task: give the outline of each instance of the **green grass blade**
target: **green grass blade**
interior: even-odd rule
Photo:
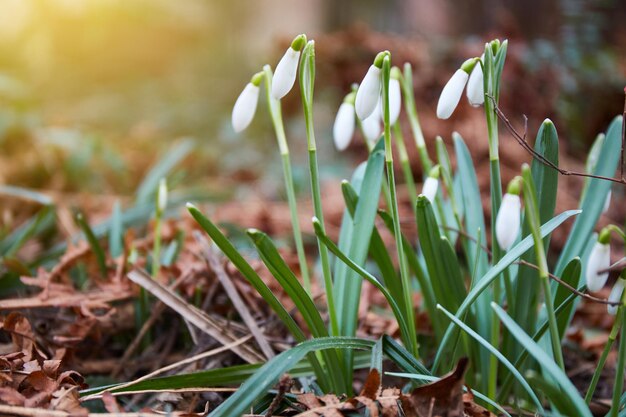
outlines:
[[[328,337],[328,331],[317,307],[309,294],[304,288],[296,276],[284,260],[267,234],[255,229],[249,229],[247,233],[252,240],[263,262],[291,299],[307,324],[311,333],[315,338]],[[337,352],[326,352],[322,352],[327,368],[328,380],[336,393],[346,393],[351,389],[346,384],[344,376],[345,368]]]
[[[516,300],[511,316],[528,332],[534,332],[536,323],[539,299],[540,283],[538,273],[535,269],[522,267],[519,271],[514,289]],[[532,175],[536,187],[540,224],[544,223],[554,216],[558,183],[558,172],[533,158],[531,167]],[[557,131],[554,125],[550,120],[546,119],[539,129],[535,143],[534,150],[548,160],[558,166],[559,160],[558,156],[559,148]],[[536,265],[536,255],[531,251],[524,255],[521,259]],[[530,236],[530,228],[524,220],[522,230],[522,237]],[[549,237],[545,237],[544,242],[546,253],[549,247]]]
[[[528,394],[537,407],[539,411],[543,412],[542,404],[528,383],[511,362],[495,347],[482,337],[475,331],[453,315],[440,305],[437,307],[453,322],[468,334],[485,348],[501,362],[518,381],[522,387]]]
[[[36,235],[54,225],[55,216],[54,211],[54,206],[43,206],[40,211],[23,224],[16,229],[4,239],[0,243],[0,255],[4,258],[12,257],[20,250],[25,243]]]
[[[558,383],[561,389],[561,394],[567,396],[569,401],[576,411],[575,415],[580,416],[592,417],[592,414],[577,390],[568,377],[546,353],[531,337],[527,335],[524,331],[501,307],[494,303],[490,304],[497,315],[509,331],[538,362],[542,364],[542,368]]]
[[[138,203],[145,203],[152,202],[160,180],[168,176],[168,173],[188,155],[189,155],[196,145],[192,139],[185,139],[172,146],[161,160],[150,169],[137,189],[136,195]]]
[[[580,258],[576,257],[569,262],[564,269],[562,274],[561,279],[572,287],[576,288],[580,280],[582,269],[582,265]],[[565,302],[565,301],[571,293],[563,286],[559,285],[554,296],[554,306],[558,307]],[[570,319],[569,314],[562,314],[557,320],[560,338],[562,339],[569,324]]]
[[[430,202],[426,197],[420,195],[416,203],[418,236],[420,244],[426,263],[432,287],[438,303],[449,309],[456,311],[465,297],[466,291],[457,258],[448,240],[441,233]]]
[[[123,253],[124,245],[123,237],[124,233],[121,206],[119,200],[116,200],[111,217],[111,227],[109,231],[109,251],[112,258],[116,258]]]
[[[384,142],[380,140],[369,156],[359,194],[359,200],[352,223],[352,232],[349,238],[349,247],[346,253],[355,263],[362,266],[366,260],[378,205],[383,176],[384,160]],[[343,263],[336,263],[334,273],[338,320],[342,335],[354,335],[356,330],[358,309],[361,292],[361,279]]]
[[[314,218],[313,223],[314,229],[316,234],[322,243],[339,259],[343,262],[355,272],[376,287],[383,295],[387,300],[391,307],[400,328],[405,344],[411,343],[411,339],[407,340],[411,334],[408,328],[409,324],[406,319],[403,312],[394,298],[386,288],[372,275],[353,261],[343,253],[340,250],[325,234],[318,219]]]
[[[397,342],[389,335],[385,335],[382,337],[383,343],[383,351],[387,357],[391,360],[401,369],[407,372],[416,372],[430,375],[430,371],[406,349]]]
[[[456,317],[462,320],[468,310],[481,294],[508,266],[532,247],[533,243],[532,237],[528,236],[511,248],[501,260],[495,265],[477,282],[475,287],[471,290],[455,314]],[[556,216],[541,227],[541,236],[545,237],[554,230],[566,220],[571,217],[580,213],[580,210],[569,210]],[[451,347],[448,345],[454,332],[454,325],[450,324],[441,342],[434,361],[433,368],[435,371],[443,358],[443,353]]]
[[[209,415],[216,417],[239,417],[247,411],[256,399],[272,387],[278,380],[281,375],[288,371],[300,361],[307,354],[311,352],[330,349],[371,349],[374,345],[373,341],[356,338],[340,337],[328,337],[326,338],[319,338],[303,342],[293,348],[278,355],[258,369],[256,373],[246,380],[236,392]]]

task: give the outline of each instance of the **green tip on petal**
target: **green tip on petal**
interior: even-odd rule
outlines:
[[[601,230],[601,231],[598,237],[598,242],[602,244],[608,244],[610,241],[610,235],[611,231],[610,227],[606,227]]]
[[[476,57],[467,60],[461,65],[460,69],[461,69],[468,74],[472,74],[471,73],[475,66],[480,60],[480,58]]]
[[[440,175],[440,171],[441,171],[440,165],[436,164],[438,165],[433,166],[429,172],[429,177],[436,179],[438,179]]]
[[[265,72],[261,71],[253,75],[250,82],[255,86],[259,87],[263,79],[264,73]]]
[[[397,67],[395,66],[391,68],[390,74],[390,78],[393,79],[398,80],[400,81],[402,77],[402,73],[400,69]]]
[[[291,44],[291,48],[295,50],[296,51],[301,51],[304,47],[307,41],[307,38],[305,34],[301,34],[294,38],[294,39]]]
[[[379,68],[382,68],[383,62],[386,57],[390,57],[390,55],[389,51],[384,51],[379,53],[378,53],[374,60],[373,65]]]
[[[512,180],[510,181],[507,187],[507,192],[508,194],[517,195],[519,196],[521,192],[523,180],[521,176],[517,176]]]
[[[345,96],[343,101],[344,103],[348,103],[354,105],[356,97],[356,90],[353,90]]]

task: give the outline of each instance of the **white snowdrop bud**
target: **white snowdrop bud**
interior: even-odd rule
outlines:
[[[437,194],[439,183],[440,168],[439,165],[435,165],[430,171],[428,176],[424,182],[421,194],[427,198],[431,203],[434,203]]]
[[[259,86],[262,79],[262,73],[257,73],[248,84],[247,84],[235,103],[232,113],[231,120],[234,131],[238,133],[247,128],[253,119],[257,106],[259,94]]]
[[[354,93],[350,93],[339,107],[333,127],[333,137],[335,146],[338,151],[343,151],[348,147],[353,137],[355,126],[355,110],[353,101],[354,99]],[[347,97],[353,97],[350,99]]]
[[[519,196],[521,189],[521,177],[516,177],[508,184],[507,192],[503,197],[500,208],[497,214],[495,228],[496,226],[496,238],[499,246],[504,250],[508,251],[517,238],[520,232],[521,220],[521,201]]]
[[[626,280],[622,278],[619,278],[614,285],[610,294],[607,300],[614,303],[620,302],[624,288],[626,284]],[[616,315],[619,307],[618,305],[607,305],[607,310],[610,315]]]
[[[589,291],[598,291],[604,286],[609,276],[608,272],[602,272],[610,267],[610,254],[609,233],[604,229],[597,241],[593,247],[591,253],[587,261],[586,271],[585,272],[587,287]]]
[[[477,63],[471,73],[468,81],[466,93],[469,102],[471,106],[478,107],[484,103],[484,93],[483,74],[483,70],[481,64]],[[482,56],[481,59],[482,62]]]
[[[278,100],[285,96],[293,87],[296,78],[298,65],[302,49],[306,43],[306,35],[300,35],[294,39],[294,40],[281,59],[276,67],[272,80],[272,87],[271,89],[272,97]]]
[[[392,76],[389,82],[389,121],[391,125],[395,124],[399,117],[401,109],[401,87],[399,78],[400,72],[398,68],[394,67],[392,70]]]
[[[355,102],[356,115],[362,120],[367,119],[375,109],[378,103],[381,89],[381,71],[383,59],[389,53],[385,52],[381,52],[376,56],[374,63],[370,66],[357,91]]]
[[[437,178],[428,177],[425,181],[422,190],[422,194],[432,203],[434,203],[438,188],[439,182]]]
[[[383,130],[381,116],[381,108],[379,102],[375,107],[374,111],[365,119],[361,121],[361,126],[363,134],[368,142],[376,142],[379,138]]]
[[[437,117],[441,119],[448,119],[452,114],[456,108],[460,100],[464,88],[468,81],[469,75],[476,65],[478,58],[473,58],[466,61],[453,75],[443,89],[438,102],[437,111]]]
[[[161,213],[165,211],[167,205],[168,197],[168,192],[166,180],[165,178],[162,178],[159,183],[157,194],[157,210]]]

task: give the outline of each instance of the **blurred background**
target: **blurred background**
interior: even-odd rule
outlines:
[[[267,62],[274,66],[295,34],[306,33],[317,41],[316,127],[325,178],[345,177],[366,152],[357,137],[347,156],[335,153],[330,136],[333,116],[352,82],[359,81],[378,50],[389,49],[397,66],[410,61],[415,69],[415,94],[427,140],[440,133],[447,142],[453,129],[462,133],[479,159],[486,154],[484,115],[464,103],[447,124],[435,119],[436,100],[444,83],[465,58],[480,54],[485,41],[496,37],[510,40],[501,105],[513,122],[522,129],[522,114],[528,115],[530,138],[546,116],[555,120],[563,148],[573,164],[582,161],[591,142],[623,108],[626,75],[626,2],[619,0],[474,0],[461,2],[433,0],[324,0],[262,1],[151,0],[0,0],[0,183],[64,193],[131,196],[149,168],[183,138],[192,138],[195,148],[185,160],[179,184],[196,184],[216,190],[229,190],[231,184],[254,184],[270,194],[282,186],[274,135],[262,104],[250,129],[236,136],[230,125],[230,111],[237,96],[250,77]],[[296,164],[306,157],[299,93],[293,92],[283,103],[290,143]],[[512,142],[502,141],[504,163],[512,167],[503,179],[513,175],[527,156]],[[305,185],[306,172],[297,171]]]

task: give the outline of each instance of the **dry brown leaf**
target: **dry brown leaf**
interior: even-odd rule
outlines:
[[[464,375],[468,366],[468,358],[461,358],[454,371],[435,382],[414,389],[409,397],[409,401],[416,411],[418,416],[423,417],[433,416],[448,417],[462,417],[464,413],[463,400]]]

